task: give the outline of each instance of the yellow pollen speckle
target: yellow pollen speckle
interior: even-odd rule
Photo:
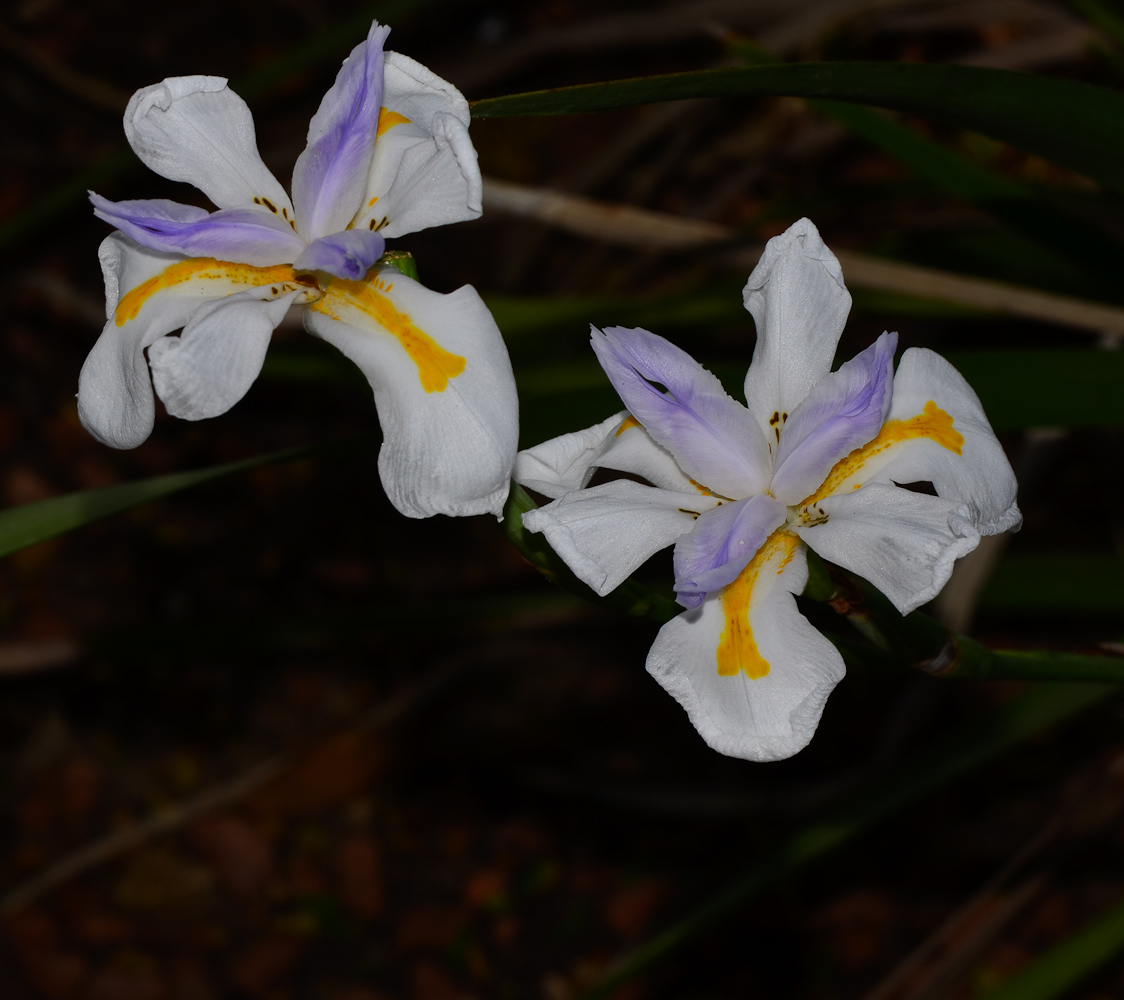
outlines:
[[[743,670],[751,680],[763,679],[770,673],[770,664],[761,654],[756,643],[749,617],[754,588],[762,571],[775,560],[779,559],[775,574],[780,575],[795,556],[799,543],[797,536],[779,529],[769,537],[736,580],[725,588],[721,598],[726,621],[716,652],[717,671],[720,676],[735,676]]]
[[[375,196],[370,199],[368,203],[368,207],[372,207],[379,200],[378,196]]]
[[[411,122],[410,119],[396,112],[391,111],[384,107],[381,107],[379,115],[376,136],[380,136],[394,126],[400,124],[407,124]]]
[[[336,280],[331,283],[324,298],[310,307],[336,319],[341,319],[336,310],[342,305],[359,310],[396,338],[417,366],[422,387],[427,392],[444,392],[450,379],[457,377],[466,369],[466,359],[444,350],[427,334],[416,326],[408,315],[399,311],[385,295],[394,286],[376,278],[369,281]]]
[[[190,281],[224,281],[236,286],[254,287],[295,282],[299,281],[291,265],[277,265],[265,267],[222,261],[212,258],[193,258],[169,266],[159,274],[135,287],[121,298],[115,312],[115,325],[120,326],[136,317],[147,300],[156,293],[170,287]]]
[[[817,491],[801,502],[800,506],[812,503],[831,495],[848,479],[862,469],[868,460],[900,442],[917,438],[928,438],[957,455],[961,455],[965,437],[953,428],[953,417],[930,400],[924,406],[923,413],[909,419],[887,421],[874,439],[837,462]],[[855,484],[851,489],[858,489],[861,484]]]

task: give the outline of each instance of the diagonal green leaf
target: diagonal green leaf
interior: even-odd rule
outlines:
[[[0,557],[68,532],[116,513],[186,489],[265,464],[285,461],[308,455],[310,448],[293,448],[205,469],[176,473],[99,489],[79,492],[0,511]]]
[[[1091,685],[1042,686],[1026,693],[997,712],[969,724],[939,740],[852,796],[845,807],[810,825],[769,852],[701,906],[623,958],[582,998],[588,1000],[605,997],[687,945],[690,941],[770,887],[853,840],[878,823],[918,801],[946,783],[1104,699],[1118,689]]]
[[[1001,986],[978,995],[980,1000],[1052,1000],[1065,994],[1104,967],[1124,950],[1124,905],[1120,905],[1087,923],[1066,939],[1047,951]]]
[[[478,100],[470,106],[475,117],[583,113],[686,98],[794,96],[865,104],[918,115],[982,133],[1040,155],[1119,190],[1124,188],[1124,94],[1114,90],[1074,81],[996,69],[940,64],[849,62],[727,68],[603,82]]]

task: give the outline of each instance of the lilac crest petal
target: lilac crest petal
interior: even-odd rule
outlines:
[[[787,510],[784,504],[767,494],[759,495],[719,506],[700,515],[692,531],[678,540],[674,551],[675,587],[678,602],[688,608],[697,607],[707,595],[733,582],[747,565],[772,532],[785,523]]]
[[[294,267],[299,270],[321,270],[340,278],[351,280],[360,280],[385,251],[385,241],[381,234],[367,230],[347,230],[315,240],[294,260]]]
[[[819,381],[790,415],[779,435],[772,489],[775,495],[788,503],[798,503],[818,488],[837,461],[876,436],[889,413],[893,390],[893,358],[897,343],[897,333],[884,333],[868,348]]]
[[[96,216],[114,226],[141,246],[157,252],[176,253],[191,257],[212,257],[222,260],[261,266],[292,262],[304,249],[304,243],[287,223],[263,207],[256,206],[226,209],[213,213],[162,199],[112,202],[92,192],[90,198]]]
[[[298,159],[293,173],[293,197],[300,231],[310,240],[344,230],[360,209],[374,152],[383,91],[384,60],[383,45],[390,30],[373,21],[367,39],[353,49],[310,123],[306,147]]]
[[[765,443],[745,407],[727,394],[716,377],[678,347],[649,331],[609,328],[602,332],[593,329],[592,345],[604,370],[631,414],[643,425],[654,441],[669,451],[684,472],[703,486],[726,497],[739,498],[763,491],[768,484],[769,464]]]

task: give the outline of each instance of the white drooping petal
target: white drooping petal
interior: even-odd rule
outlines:
[[[793,594],[801,592],[807,580],[806,550],[798,541],[778,532],[744,573],[757,570],[746,608],[734,597],[744,578],[708,597],[700,607],[680,615],[662,627],[647,658],[647,671],[683,706],[696,729],[711,748],[728,755],[756,761],[770,761],[788,757],[802,749],[812,738],[828,695],[845,673],[841,655],[798,611]],[[725,675],[719,673],[719,651],[725,638],[738,646],[742,662],[758,665],[753,677],[744,669]]]
[[[382,267],[365,282],[332,281],[323,300],[310,305],[305,317],[308,330],[335,346],[359,366],[371,384],[384,437],[379,457],[380,475],[390,501],[406,516],[501,514],[516,453],[518,430],[518,407],[515,384],[503,339],[489,311],[471,285],[445,295],[431,291],[392,268]]]
[[[584,488],[589,481],[600,458],[628,415],[626,411],[622,411],[591,427],[554,438],[518,453],[511,477],[521,485],[555,500],[570,491]]]
[[[584,488],[598,467],[633,474],[662,489],[691,494],[698,492],[667,451],[654,442],[641,425],[624,410],[589,428],[557,437],[518,453],[512,477],[522,485],[554,500],[569,491]]]
[[[816,503],[810,524],[795,523],[792,529],[823,558],[863,577],[880,590],[905,615],[933,599],[947,583],[956,560],[976,548],[980,535],[971,525],[966,504],[875,482],[851,493],[830,496]]]
[[[262,161],[257,149],[253,119],[247,104],[227,86],[225,78],[205,76],[171,77],[160,83],[137,91],[129,102],[123,119],[126,136],[135,153],[150,169],[172,180],[189,182],[205,193],[218,208],[240,207],[258,202],[291,220],[294,214],[288,195]]]
[[[800,219],[783,234],[770,240],[743,290],[744,304],[756,321],[757,339],[752,362],[745,379],[745,391],[748,408],[770,440],[772,414],[791,413],[820,379],[827,375],[851,305],[838,261],[823,242],[816,227],[807,219]]]
[[[205,419],[223,414],[242,398],[260,373],[272,332],[281,321],[295,298],[303,292],[296,290],[274,297],[263,298],[262,290],[248,290],[204,305],[198,309],[179,337],[161,337],[149,347],[149,362],[156,392],[171,415],[188,420]]]
[[[892,405],[881,436],[888,445],[862,457],[845,478],[837,476],[831,493],[848,493],[860,484],[931,482],[940,498],[965,504],[971,525],[983,536],[1017,529],[1022,519],[1016,502],[1017,484],[1012,469],[974,391],[950,363],[927,348],[911,348],[902,355],[894,381]]]
[[[156,410],[144,349],[162,336],[185,325],[198,310],[209,301],[230,294],[230,287],[220,282],[187,282],[163,289],[146,298],[134,316],[126,301],[120,318],[117,311],[123,296],[183,261],[180,257],[144,249],[117,232],[104,239],[98,250],[106,289],[107,323],[84,364],[79,378],[78,413],[83,424],[96,439],[111,447],[125,449],[138,446],[150,435]]]
[[[683,471],[669,452],[654,441],[645,428],[633,420],[625,422],[610,440],[596,464],[601,468],[628,473],[641,477],[661,489],[690,494],[704,493]]]
[[[580,579],[602,596],[612,591],[649,558],[692,529],[696,514],[715,506],[716,500],[696,494],[675,493],[627,480],[620,480],[592,488],[571,491],[546,506],[526,513],[523,518],[524,526],[531,531],[543,533],[554,550]]]
[[[467,102],[457,89],[417,62],[396,52],[386,53],[382,115],[363,205],[354,223],[355,228],[377,227],[386,237],[397,237],[426,228],[478,218],[481,213],[482,185],[476,152],[467,133],[470,119]]]

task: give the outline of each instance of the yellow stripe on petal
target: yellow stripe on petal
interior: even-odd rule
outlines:
[[[262,267],[207,258],[192,258],[169,266],[159,274],[135,287],[121,298],[115,312],[115,325],[120,326],[137,317],[145,302],[158,292],[190,281],[225,282],[231,286],[225,294],[231,294],[244,288],[259,287],[272,284],[307,284],[309,279],[299,279],[291,266],[286,264]]]
[[[641,426],[640,422],[633,416],[630,415],[624,419],[616,432],[616,436],[620,436],[633,427],[637,427]]]
[[[923,413],[905,420],[891,420],[886,422],[877,436],[861,448],[855,450],[835,464],[823,483],[816,492],[801,502],[801,506],[830,496],[846,481],[861,470],[867,461],[897,443],[916,438],[928,438],[956,455],[961,455],[965,437],[953,428],[953,417],[930,400],[924,406]],[[852,489],[858,489],[860,484],[855,484]]]
[[[716,653],[718,675],[723,676],[735,676],[742,671],[752,680],[762,679],[770,673],[770,664],[761,654],[756,643],[749,617],[754,589],[762,572],[777,561],[776,575],[781,574],[795,555],[800,541],[796,536],[783,530],[778,530],[769,537],[736,580],[725,587],[721,598],[726,620]]]
[[[394,126],[400,124],[409,124],[412,120],[396,112],[388,110],[385,106],[380,109],[376,137],[380,136]]]
[[[398,310],[385,293],[393,289],[393,285],[376,278],[370,281],[356,281],[338,280],[332,282],[324,299],[315,303],[310,307],[337,319],[342,319],[334,309],[341,305],[349,306],[362,312],[397,339],[417,366],[422,387],[427,393],[444,391],[450,379],[460,375],[466,368],[466,359],[443,349],[426,333],[414,324],[410,316]]]

